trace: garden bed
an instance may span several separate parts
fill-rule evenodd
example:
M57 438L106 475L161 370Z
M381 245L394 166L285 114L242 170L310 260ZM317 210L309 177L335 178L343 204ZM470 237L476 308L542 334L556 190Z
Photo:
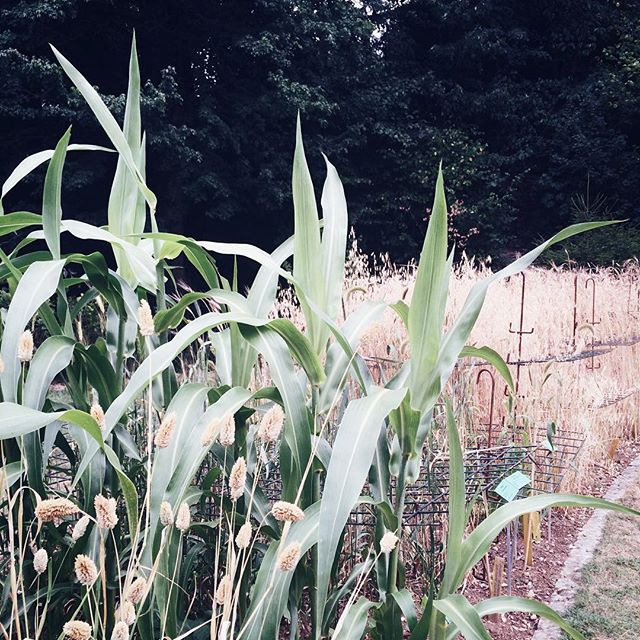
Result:
M552 519L552 535L549 539L547 521L542 522L542 539L540 543L534 543L533 567L524 568L523 546L519 540L517 560L514 564L513 581L513 595L536 598L545 602L549 601L565 561L582 527L593 511L585 509L555 509ZM624 443L617 451L614 460L605 465L593 467L593 472L589 481L584 484L582 493L601 497L617 477L640 453L640 443ZM485 622L494 640L530 640L538 625L538 616L516 613L501 616L500 620ZM473 602L490 596L485 568L478 565L467 584L465 595ZM496 556L505 556L505 538L504 533L494 546L490 555L490 566ZM506 595L506 576L502 594Z

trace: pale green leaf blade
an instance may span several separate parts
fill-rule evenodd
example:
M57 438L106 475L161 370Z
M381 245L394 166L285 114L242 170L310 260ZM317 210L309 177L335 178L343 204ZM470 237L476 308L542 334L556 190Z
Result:
M207 331L215 327L232 322L236 322L253 326L260 326L267 322L242 313L222 313L213 312L203 315L194 320L181 329L171 340L155 349L140 365L130 379L124 390L112 403L105 413L105 436L110 433L127 409L140 395L152 380L162 373L185 348ZM80 463L76 479L86 470L98 449L93 445L87 452Z
M285 420L283 436L291 451L295 467L291 474L283 476L283 495L285 500L294 501L308 462L311 456L311 442L312 424L306 406L304 390L295 374L295 369L284 340L273 332L259 327L254 328L247 326L242 328L243 335L256 350L263 355L269 366L269 370L275 384L281 395L285 410Z
M57 335L48 337L36 351L32 361L29 367L29 371L26 379L22 403L31 408L41 410L48 391L55 377L68 366L71 361L76 343L69 337Z
M322 618L327 596L331 571L342 530L354 505L357 501L372 463L381 424L391 411L398 407L406 393L406 389L390 390L372 386L367 396L353 401L349 404L338 429L325 482L320 514L320 531L318 551L316 606L319 618Z
M476 527L463 543L460 554L461 560L457 569L454 584L459 584L464 576L476 563L480 561L498 535L508 523L525 514L544 510L553 507L567 507L600 508L627 514L640 516L640 512L620 504L598 498L569 494L544 494L513 501L503 505L497 509Z
M99 427L95 420L88 414L82 411L74 409L59 412L47 413L11 402L0 402L0 440L18 437L30 433L47 425L57 420L77 425L87 432L99 446L103 445L102 435Z
M341 311L342 295L344 280L346 247L348 230L348 221L347 206L343 187L335 168L324 155L327 168L327 174L321 199L324 226L322 236L322 263L325 285L325 311L330 318L336 321Z
M443 599L434 600L433 605L438 611L445 615L452 624L454 624L460 634L467 640L492 640L482 621L481 617L464 596L457 594L452 594Z
M53 51L63 69L81 93L116 149L123 159L132 175L136 178L138 185L152 211L155 212L157 201L156 197L146 184L139 170L131 148L117 122L100 97L98 93L82 75L56 48L52 46Z
M608 221L571 225L506 267L474 285L467 297L462 309L453 325L443 339L437 365L430 373L428 379L424 381L424 385L443 384L447 380L468 339L482 308L489 287L492 283L504 278L515 275L528 267L549 247L580 233L610 225L615 223Z
M294 209L294 255L293 274L297 282L296 289L304 290L304 295L301 299L311 341L318 352L322 350L322 343L326 335L317 319L306 305L304 297L308 297L324 311L325 307L325 284L322 273L322 252L319 222L314 189L304 152L299 115L296 130L296 143L294 155L292 179L292 189Z
M439 168L433 206L421 254L408 316L408 332L411 351L412 367L410 377L411 404L414 409L427 410L431 407L423 406L431 390L424 382L436 363L440 347L443 323L446 306L446 290L448 286L447 251L447 211L442 172Z
M18 349L20 338L28 323L38 310L56 291L65 261L61 260L42 262L34 262L27 269L20 280L13 296L7 313L0 354L4 363L4 371L1 375L3 398L7 401L14 401L16 397L16 390L21 368L18 358Z
M62 175L69 141L71 133L70 127L57 144L49 164L45 179L43 195L42 214L42 220L45 239L54 259L60 259L60 228L62 217L61 195L62 191Z
M474 607L480 617L485 617L489 615L517 612L532 614L548 620L552 622L558 626L574 640L584 640L584 636L577 630L568 623L550 607L542 602L514 596L498 596L500 597L489 598L478 603ZM455 640L458 630L452 626L452 628L447 630L447 640Z
M465 346L459 357L467 357L481 359L492 365L504 380L511 391L514 392L514 385L510 370L507 364L501 356L494 350L486 346L481 347Z
M321 389L319 404L319 411L324 412L328 411L335 402L337 396L347 381L347 373L354 363L354 359L348 355L339 343L334 343L328 348L325 369L327 373L326 379ZM362 336L368 327L382 318L387 305L382 302L364 301L347 319L340 329L352 350L356 351Z
M449 483L448 514L447 555L444 578L442 582L441 593L451 593L455 588L452 584L460 558L466 523L466 502L465 479L464 459L459 437L458 430L453 413L451 402L447 398L446 405L446 412L447 434L449 449Z
M375 605L365 597L361 596L356 602L345 609L336 627L336 631L332 636L332 640L361 640L364 635L369 612Z
M125 474L115 453L111 447L105 445L104 449L107 460L115 470L119 480L125 502L126 509L129 527L129 534L134 540L138 527L138 496L136 488L134 484L129 477Z
M251 604L236 640L277 640L280 622L285 610L290 586L294 571L283 572L278 569L277 560L280 549L280 540L275 540L270 545L260 565L251 594ZM319 520L320 504L316 503L305 510L305 518L292 525L285 543L299 542L301 549L301 558L317 542Z
M2 187L0 201L24 178L37 168L52 158L55 150L44 150L29 156L20 162L5 181ZM114 150L97 145L81 144L70 144L66 151L95 151L114 152Z
M304 370L311 384L315 385L319 385L325 380L325 372L319 359L307 337L297 329L291 321L283 318L277 318L270 321L268 326L283 338L287 344L292 355Z
M42 216L37 214L25 211L19 211L3 215L0 216L0 236L2 236L19 231L30 226L37 226L42 224Z

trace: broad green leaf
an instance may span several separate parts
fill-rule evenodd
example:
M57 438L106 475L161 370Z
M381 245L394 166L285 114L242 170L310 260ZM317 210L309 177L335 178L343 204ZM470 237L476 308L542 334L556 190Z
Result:
M64 220L61 225L62 231L66 231L78 238L83 239L103 241L108 243L114 248L118 247L125 251L129 261L136 274L137 281L148 291L155 292L156 288L155 259L142 247L131 243L118 237L106 230L77 220ZM30 236L36 238L40 237L40 232L33 232Z
M61 195L62 189L62 175L69 141L71 133L70 127L57 144L49 164L45 179L43 195L42 214L42 222L45 239L54 259L60 259L60 228L62 217Z
M8 463L0 469L0 500L4 500L4 493L7 487L10 488L20 479L24 471L22 461L15 461L17 462Z
M0 199L0 215L3 212L1 202L9 191L15 187L20 181L35 169L52 158L55 150L45 150L31 155L20 162L3 184ZM114 150L100 146L83 144L72 144L68 146L67 151L96 151L113 152Z
M400 608L407 622L410 631L412 631L417 624L418 620L417 619L416 607L411 593L406 588L391 592L391 596L396 602Z
M325 306L325 283L323 275L321 236L314 189L304 152L299 114L296 129L296 142L293 165L292 188L294 211L294 255L293 274L297 282L296 290L305 314L310 339L318 354L322 352L324 346L323 341L327 336L318 320L306 303L305 297L311 298L317 306L324 310ZM299 289L303 289L304 295L300 295Z
M373 564L373 558L370 554L364 562L357 564L339 589L333 592L327 601L323 622L323 634L328 635L329 627L333 621L337 611L340 602L350 594L357 583L371 568Z
M358 600L344 611L336 627L336 630L332 636L332 640L361 640L364 635L369 612L376 605L365 597L361 596Z
M138 167L134 156L125 136L114 118L100 97L98 93L82 75L56 48L52 46L54 54L65 72L75 85L84 98L125 163L130 172L136 178L138 186L150 207L152 212L155 212L157 200L152 191L148 188Z
M125 503L129 527L129 534L132 540L135 538L138 526L138 496L136 487L127 475L125 474L115 453L108 445L105 445L104 450L107 459L116 472L119 480Z
M288 595L294 571L281 572L277 566L277 559L280 552L280 540L274 540L270 545L260 565L251 594L251 603L236 640L278 640L280 622L286 608ZM305 510L305 519L292 524L284 545L296 542L300 544L300 557L307 553L312 546L317 543L318 535L320 504L316 502Z
M325 373L321 363L310 342L303 333L300 332L290 320L279 318L269 321L268 327L280 335L285 341L292 355L304 370L311 384L315 385L319 385L325 380Z
M278 279L279 275L278 271L284 261L291 257L293 253L293 236L279 246L271 255L270 263L261 265L247 296L247 300L252 312L258 317L267 316L269 312L272 308L276 300ZM276 269L271 265L278 265Z
M108 203L108 230L115 235L129 241L133 244L137 244L139 235L144 231L145 221L144 199L138 187L138 177L130 171L123 156L119 155ZM144 180L144 156L141 138L142 138L140 108L140 78L135 39L135 35L132 42L129 66L129 81L123 127L123 132L135 163L139 170L140 177ZM137 279L134 265L129 262L127 252L119 247L114 247L119 272L132 286L136 285Z
M0 237L23 229L30 226L38 226L42 224L42 216L37 214L25 211L20 211L2 215L0 215Z
M481 347L465 346L459 357L467 357L481 359L492 365L505 381L513 393L514 391L514 385L510 370L507 364L501 356L495 351L487 346Z
M327 377L321 389L320 398L318 406L319 411L323 413L329 410L335 402L336 397L347 382L347 373L354 363L354 359L343 349L339 343L334 343L328 348L325 368ZM340 328L351 349L355 351L359 344L360 340L366 329L381 318L386 308L386 303L366 301L352 313Z
M312 425L306 406L304 391L296 376L292 361L284 341L281 337L260 327L252 328L247 326L242 328L243 335L258 352L262 353L269 365L270 374L282 398L285 410L285 420L283 436L291 451L295 467L290 475L283 472L283 495L285 500L293 501L299 488L301 480L311 455L311 439ZM305 494L305 501L310 497Z
M544 494L513 501L498 508L476 527L461 546L460 555L461 560L451 585L452 589L459 585L466 574L486 553L495 539L508 523L527 513L540 511L553 507L565 507L600 508L631 515L640 516L640 512L622 505L602 499L571 494Z
M150 533L150 543L145 550L144 562L151 565L152 559L151 553L154 547L154 541L159 531L159 514L161 502L166 499L166 491L179 463L191 445L190 441L196 438L199 444L198 434L195 428L205 411L205 404L209 388L204 385L188 383L180 387L167 408L165 414L174 413L176 417L176 425L171 439L167 447L155 450L154 470L151 482L150 508L152 527Z
M421 416L419 412L412 409L408 394L397 409L391 412L390 417L390 422L398 438L402 450L404 454L410 457L415 457L416 453L416 438Z
M310 299L306 297L303 290L292 274L285 270L266 252L252 245L241 243L223 243L208 241L198 241L198 245L207 250L225 255L242 255L263 265L267 265L279 275L298 288L297 294L301 301L318 316L321 321L325 323L336 340L352 360L354 356L351 347L334 321L317 305ZM181 242L187 246L194 241L179 235L163 233L145 234L145 237ZM363 389L365 384L357 370L356 376Z
M226 415L235 415L252 396L251 392L243 388L233 387L221 395L198 419L195 423L185 424L181 432L183 437L178 436L174 439L177 456L169 463L175 467L165 493L165 497L177 512L178 505L183 501L197 472L209 451L210 447L203 446L202 438L210 424L216 420L220 422ZM230 466L235 462L229 458ZM217 431L212 435L217 438Z
M321 503L318 554L316 605L318 617L322 619L328 592L331 571L341 534L349 515L361 492L374 456L380 425L392 410L398 406L406 393L406 389L390 390L372 387L366 397L354 400L350 403L338 428L331 459L327 473Z
M447 440L449 449L449 487L448 510L447 559L442 585L441 592L446 594L454 591L456 586L452 579L456 574L458 564L461 560L461 551L467 519L466 502L464 458L450 400L446 399Z
M328 316L336 320L341 312L345 265L345 259L348 228L347 206L343 187L335 168L324 155L327 170L327 174L321 199L324 226L322 236L322 263L325 285L325 310Z
M178 327L183 321L186 309L195 302L202 300L214 298L211 293L203 293L189 292L180 297L179 301L171 307L163 311L159 311L154 318L154 324L156 333L160 333Z
M32 361L29 367L29 371L26 379L23 398L23 404L31 408L41 410L50 386L57 375L68 366L71 361L76 343L73 339L61 335L48 337L36 351Z
M46 262L35 262L28 267L19 282L8 309L0 352L5 367L1 377L3 399L10 402L15 400L18 380L20 375L21 366L18 360L18 349L20 338L28 323L41 306L54 294L58 285L64 264L64 259Z
M477 612L464 596L457 594L452 594L443 599L434 600L433 605L440 613L445 615L449 621L455 625L459 633L463 635L466 640L493 640L484 626L481 618ZM437 636L433 640L439 640Z
M436 365L423 382L426 387L433 387L439 385L443 385L451 373L468 339L483 306L489 286L499 280L517 274L530 266L541 253L552 245L584 232L610 225L616 222L604 221L571 225L506 267L474 285L467 297L462 309L454 323L443 339Z
M65 368L71 361L75 344L73 339L58 335L47 338L37 350L30 364L23 394L23 404L28 407L41 410L48 391L56 375ZM41 495L45 495L43 480L44 474L42 444L39 429L23 436L23 454L26 460L29 485Z
M102 434L98 425L90 415L82 411L74 409L63 411L48 413L43 412L10 402L0 402L0 440L22 436L45 426L57 420L77 425L87 432L99 446L103 446Z
M447 260L447 237L448 231L446 203L442 171L440 167L438 173L433 206L420 258L412 297L408 315L408 330L412 364L410 380L410 395L412 407L418 410L429 411L428 400L432 391L426 382L427 376L435 366L439 353L447 297L449 270Z
M500 597L489 598L473 606L480 617L485 617L489 615L515 612L519 612L531 614L547 619L557 625L574 640L584 640L584 636L564 620L550 607L544 603L515 596L498 596ZM451 625L447 630L447 635L446 640L455 640L459 632L455 625Z
M109 434L128 408L140 395L152 380L162 373L184 349L203 334L213 328L231 322L236 322L253 326L263 325L266 321L257 319L242 313L224 313L211 312L197 318L184 327L168 342L155 349L140 365L130 379L124 390L111 404L105 414L105 435ZM92 446L82 460L78 470L77 483L79 475L85 471L98 449L96 446Z

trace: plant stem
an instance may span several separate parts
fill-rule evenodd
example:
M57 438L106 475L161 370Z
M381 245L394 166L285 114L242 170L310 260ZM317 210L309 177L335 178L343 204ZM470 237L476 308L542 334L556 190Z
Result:
M156 297L157 311L162 311L167 310L165 285L164 280L164 260L159 260L156 266ZM169 404L171 388L171 378L168 366L162 371L163 393L163 397L165 408ZM167 342L167 336L166 331L158 333L158 339L161 346Z
M124 351L125 333L126 317L119 317L118 336L116 358L116 374L119 375L122 389L124 386Z
M408 456L403 454L401 460L398 478L396 501L394 511L397 521L398 531L402 531L402 521L404 508L406 487L406 475ZM391 555L390 562L388 586L391 593L398 591L397 584L397 579L399 560L400 541L396 546Z

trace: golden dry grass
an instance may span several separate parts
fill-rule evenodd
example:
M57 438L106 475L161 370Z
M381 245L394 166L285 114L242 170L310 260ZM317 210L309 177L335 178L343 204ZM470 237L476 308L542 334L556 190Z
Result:
M620 268L602 268L592 271L566 268L530 268L525 272L526 284L522 330L534 332L522 337L522 361L535 361L521 367L518 380L519 394L515 406L515 423L529 431L532 443L545 437L548 423L555 422L559 434L574 432L585 439L576 467L565 479L564 489L578 490L591 464L606 464L618 441L637 437L639 429L640 400L638 372L640 346L636 344L608 345L614 341L631 343L640 335L640 267L633 261ZM349 253L343 302L346 317L367 298L393 303L401 299L410 301L416 265L395 266L385 257L369 257L360 252L354 240ZM517 360L519 336L511 331L519 328L522 277L516 277L493 284L469 343L477 346L490 345L506 359ZM378 363L389 374L407 355L406 333L400 319L389 308L381 321L371 326L363 336L360 353ZM477 367L468 367L455 376L457 397L463 400L459 415L463 440L467 440L478 424L488 422L490 381L486 375L476 384ZM490 266L464 259L455 269L451 279L447 323L454 319L472 285L490 272ZM513 424L502 382L497 381L493 424ZM291 290L282 290L276 313L302 324ZM592 340L596 349L606 351L593 360L596 369L591 369L591 358L574 359L592 350ZM595 325L591 325L594 282L595 289ZM573 332L576 288L578 297L575 307L576 330ZM511 365L512 376L517 377L517 366Z

